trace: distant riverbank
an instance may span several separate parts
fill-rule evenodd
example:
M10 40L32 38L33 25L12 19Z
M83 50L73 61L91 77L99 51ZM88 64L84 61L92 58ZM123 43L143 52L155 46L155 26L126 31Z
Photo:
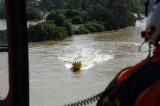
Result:
M46 21L44 20L40 20L42 21L29 21L27 22L27 26L28 28L32 26L34 27L29 29L31 30L28 30L28 36L29 42L33 42L37 41L35 42L50 40L62 40L70 36L66 35L68 36L65 35L69 32L65 32L68 30L64 27L56 27L55 25L49 24L49 26L45 24L40 24ZM105 31L104 29L98 26L97 28L96 28L97 24L91 23L91 24L87 26L88 25L81 24L69 26L68 24L68 26L71 31L70 27L71 29L72 27L72 31L73 35L80 34L86 34L96 32L101 32ZM6 28L6 20L2 19L0 21L1 26L0 24L0 30L5 30ZM6 41L6 38L5 31L0 31L0 36L1 42L2 42ZM136 26L144 27L145 30L145 23L146 19L145 19L141 21L137 21L136 24ZM75 32L79 29L81 29L81 32ZM49 33L46 33L46 32L48 29ZM95 29L99 29L99 31L95 31L97 30ZM87 31L90 30L92 31ZM55 36L58 35L57 37Z

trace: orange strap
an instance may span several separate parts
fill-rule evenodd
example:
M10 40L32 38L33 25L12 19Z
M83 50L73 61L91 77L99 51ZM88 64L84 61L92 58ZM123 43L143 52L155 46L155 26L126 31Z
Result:
M148 59L142 61L134 66L130 68L128 68L121 72L120 73L117 78L117 83L121 82L122 81L129 75L133 73L146 64L150 61L155 62L156 62L160 61L160 57L152 57L150 60Z
M156 82L151 86L141 93L138 97L136 101L134 106L160 106L160 80L159 80Z

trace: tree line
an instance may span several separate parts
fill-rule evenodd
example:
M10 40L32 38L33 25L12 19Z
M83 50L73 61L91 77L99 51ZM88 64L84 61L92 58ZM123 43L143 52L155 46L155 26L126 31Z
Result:
M27 15L27 20L36 21L43 19L45 21L36 25L31 25L28 29L29 42L30 41L40 41L54 39L54 40L63 39L74 34L84 34L94 32L108 31L135 25L136 21L142 19L143 17L144 8L142 4L143 4L143 0L28 0L26 1L27 7L26 5ZM81 26L79 28L75 28L73 27L77 24Z

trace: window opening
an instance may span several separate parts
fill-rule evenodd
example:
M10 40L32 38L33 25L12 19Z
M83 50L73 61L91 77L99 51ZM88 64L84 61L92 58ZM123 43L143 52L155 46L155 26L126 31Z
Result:
M4 4L4 0L0 0L0 100L5 98L7 96L9 88L9 84L8 81L9 83L8 70L8 55L7 46L8 44L7 39L6 28L7 30L6 24L6 20L4 6L5 6Z
M142 59L142 55L139 55L137 49L141 43L140 38L136 36L140 34L141 29L144 27L144 23L139 22L136 24L136 20L139 15L132 13L129 8L130 2L122 0L111 1L101 0L103 1L91 0L27 0L26 6L27 14L27 20L29 48L30 78L30 101L31 105L36 106L42 105L49 106L55 106L62 105L75 102L81 100L87 100L84 98L88 98L91 102L97 99L99 95L93 98L89 98L93 95L99 94L106 86L118 71L127 66L129 66L139 60ZM82 72L74 73L71 68L74 62L80 67L79 60L82 64ZM139 27L127 27L135 24L141 26ZM139 6L135 7L139 9ZM82 102L85 103L89 101ZM143 56L145 57L145 53Z

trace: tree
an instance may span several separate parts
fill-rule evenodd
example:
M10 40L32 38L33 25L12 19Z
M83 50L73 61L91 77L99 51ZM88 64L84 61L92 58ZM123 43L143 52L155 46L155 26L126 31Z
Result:
M73 9L81 8L81 0L70 0L70 3Z
M81 3L81 7L83 10L87 10L91 5L95 3L96 0L82 0Z
M81 8L81 6L82 0L63 0L64 6L68 9L76 9Z
M5 17L5 15L4 4L0 4L0 19L4 19Z
M27 20L33 21L34 20L38 20L42 19L42 16L40 10L36 8L32 7L27 7Z
M104 22L110 25L115 28L124 27L130 25L134 25L137 19L135 16L136 13L139 17L143 10L142 5L141 5L139 0L96 0L94 4L92 5L88 11L89 13L90 18L93 19L99 20Z
M53 0L53 6L54 10L60 9L64 8L64 4L63 0Z
M39 3L39 7L42 11L47 12L48 11L52 11L53 7L53 0L41 0Z
M69 9L64 13L64 14L66 18L70 19L80 15L80 11L79 10Z
M53 22L58 26L63 26L63 24L66 20L65 16L62 14L54 12L53 12L49 14L46 19L48 21L52 21Z
M38 3L38 1L36 0L26 0L27 7L28 6L35 7Z

